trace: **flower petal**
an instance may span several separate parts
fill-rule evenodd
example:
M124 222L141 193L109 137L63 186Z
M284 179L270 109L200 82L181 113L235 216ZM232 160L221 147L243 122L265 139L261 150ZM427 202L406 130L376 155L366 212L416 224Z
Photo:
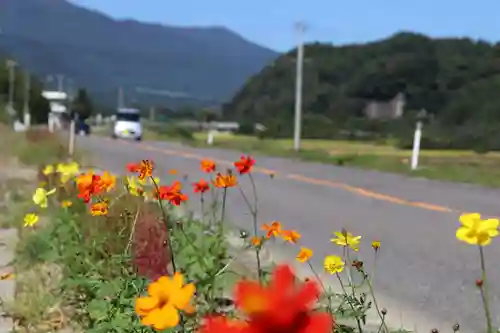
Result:
M308 316L308 320L305 327L301 331L301 333L308 333L327 332L331 332L334 324L334 320L332 316L327 313L312 313Z
M156 281L152 283L148 286L148 292L150 296L161 298L159 297L167 293L167 296L170 290L171 281L168 277L162 276Z
M471 229L467 227L461 227L457 229L456 234L456 238L467 243L472 244L476 244L476 237L472 236L471 235L470 230L471 232Z
M181 310L185 310L190 304L190 302L195 292L195 285L191 283L190 283L185 286L175 291L170 294L170 301L177 309Z
M484 230L485 229L498 229L500 223L498 219L487 219L482 221L480 228Z
M269 300L267 292L258 282L252 281L241 280L235 287L234 297L235 295L235 303L237 307L247 314L251 314L267 310L269 305L267 300Z
M178 325L180 321L180 317L178 312L174 307L172 304L168 303L168 304L161 308L160 312L159 310L160 317L153 325L156 330L165 330L165 329L174 327Z
M463 226L470 227L474 224L474 221L479 220L481 219L481 215L478 213L471 213L467 214L462 214L459 219L460 222Z
M172 280L172 285L177 289L181 289L184 283L183 275L178 272L176 272L173 277Z
M153 310L158 306L159 302L158 298L154 297L150 297L146 296L147 297L140 297L136 299L135 306L135 310L138 315L142 316L146 315Z

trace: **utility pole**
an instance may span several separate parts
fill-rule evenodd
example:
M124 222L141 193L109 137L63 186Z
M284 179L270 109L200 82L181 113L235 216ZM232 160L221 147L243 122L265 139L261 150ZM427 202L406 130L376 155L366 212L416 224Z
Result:
M24 100L23 113L23 122L26 128L30 128L31 118L29 103L30 105L31 82L31 77L30 75L27 71L25 74Z
M124 106L124 100L123 89L124 88L120 87L118 93L118 97L117 104L118 108L123 108Z
M64 88L64 75L60 74L58 75L57 76L57 83L58 91L61 92L65 90L63 90Z
M78 115L74 112L73 111L73 103L74 93L72 88L71 87L68 91L67 95L68 101L68 112L71 118L70 121L69 135L68 152L70 157L72 157L74 153L76 129L76 122Z
M7 60L6 64L7 68L9 71L9 81L8 100L7 111L11 117L15 115L14 105L15 85L15 66L18 64L12 60Z
M302 96L303 74L304 49L303 34L305 30L305 26L303 22L297 22L295 26L298 42L297 48L296 71L296 77L295 100L295 113L294 136L294 149L297 153L300 149L301 132L302 118Z
M149 117L151 122L154 122L155 120L155 107L151 107L150 110L150 112Z

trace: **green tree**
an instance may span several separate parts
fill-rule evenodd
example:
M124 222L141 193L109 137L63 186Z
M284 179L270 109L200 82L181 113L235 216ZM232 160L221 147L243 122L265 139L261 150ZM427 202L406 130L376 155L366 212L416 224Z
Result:
M92 115L94 110L93 103L86 89L80 88L78 91L77 95L74 100L72 106L73 111L78 115L80 119L84 120L88 118Z
M33 124L46 123L50 109L49 103L42 95L42 85L36 77L30 76L30 102L29 106L31 115L31 121ZM14 101L14 107L17 112L17 117L22 118L22 114L24 105L24 95L26 84L26 78L22 66L18 65L15 70ZM7 120L5 113L5 105L8 101L9 87L9 73L5 65L5 59L0 59L0 99L2 106L0 110L2 114L2 119Z

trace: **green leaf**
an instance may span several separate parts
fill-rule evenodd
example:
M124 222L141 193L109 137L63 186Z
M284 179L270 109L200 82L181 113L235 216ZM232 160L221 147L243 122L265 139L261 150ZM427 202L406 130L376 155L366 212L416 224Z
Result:
M94 300L90 301L87 307L87 311L90 317L94 320L100 322L98 321L103 321L108 318L108 312L110 308L110 304L106 300L98 299L92 299Z
M116 296L120 291L121 290L121 286L113 281L109 281L107 282L103 282L98 288L96 295L97 298L112 297Z

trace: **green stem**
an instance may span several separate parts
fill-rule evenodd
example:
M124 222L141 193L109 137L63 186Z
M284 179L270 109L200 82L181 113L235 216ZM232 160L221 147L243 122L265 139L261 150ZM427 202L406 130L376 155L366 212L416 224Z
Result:
M352 261L351 263L349 252L350 252L347 246L343 248L345 252L344 252L346 260L347 268L347 273L350 286L353 298L354 296L355 298L355 289L354 282L352 276Z
M137 210L132 226L130 233L128 242L126 248L124 252L125 256L127 254L132 244L138 219L140 212L141 205L139 204L137 208ZM128 220L127 223L128 225Z
M487 324L487 333L493 333L491 316L490 311L488 297L489 296L488 291L487 279L486 270L483 247L479 245L480 259L482 275L482 285L480 288L481 296L485 313Z
M204 200L205 202L204 198L204 194L202 192L200 195L201 214L202 222L203 224L205 221L205 215Z
M332 302L330 292L328 292L322 280L319 275L314 268L309 260L308 259L307 263L312 272L315 276L323 290L323 291L327 296L328 294L328 312L333 316Z
M369 278L367 279L366 279L368 287L369 287L369 291L372 297L374 305L378 315L381 320L381 326L382 324L384 328L386 333L390 333L389 332L388 328L385 322L385 319L380 310L375 296L373 287L371 282ZM365 275L367 275L363 272L365 271L360 271Z
M358 328L358 333L362 333L363 331L359 317L356 315L356 311L353 304L352 303L345 288L341 278L340 277L339 273L335 273L337 277L343 292L346 299L351 308L351 309L354 313L354 315Z
M239 187L240 192L252 215L253 221L254 237L258 237L258 206L257 193L255 183L250 173L249 176L252 186L254 198L254 203L253 208L249 200L241 187ZM259 282L262 284L263 280L263 273L260 255L260 247L257 247L255 252Z
M224 187L223 192L222 206L221 211L220 223L221 225L224 221L226 206L227 191L227 187Z
M172 239L169 232L167 216L165 209L163 205L163 200L160 198L159 193L159 186L156 181L155 181L153 176L149 177L154 185L155 189L155 190L158 194L158 203L164 222L167 232L167 245L168 249L170 252L170 257L172 266L173 274L177 273L177 268L175 262L175 257L173 252Z

